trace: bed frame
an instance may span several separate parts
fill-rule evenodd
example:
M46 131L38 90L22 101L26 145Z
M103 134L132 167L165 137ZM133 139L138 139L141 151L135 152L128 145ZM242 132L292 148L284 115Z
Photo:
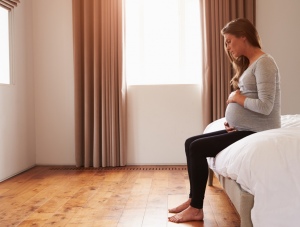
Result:
M213 179L214 173L219 180L221 185L224 189L226 193L235 207L237 211L240 216L241 223L240 227L253 227L253 225L251 219L251 210L253 206L254 202L254 196L242 189L240 185L235 181L229 178L224 177L216 173L211 169L209 169L208 185L211 186L213 185Z

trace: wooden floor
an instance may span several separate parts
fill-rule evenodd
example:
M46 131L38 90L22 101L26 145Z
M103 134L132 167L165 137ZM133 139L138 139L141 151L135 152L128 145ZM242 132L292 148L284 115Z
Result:
M213 187L207 187L204 205L204 221L181 224L170 223L167 219L168 215L167 209L184 201L187 197L189 187L186 166L133 166L135 167L89 169L85 170L67 167L35 167L19 175L0 183L0 226L85 226L90 227L94 226L101 227L174 227L192 226L199 227L238 227L240 222L239 217L232 205L215 178Z

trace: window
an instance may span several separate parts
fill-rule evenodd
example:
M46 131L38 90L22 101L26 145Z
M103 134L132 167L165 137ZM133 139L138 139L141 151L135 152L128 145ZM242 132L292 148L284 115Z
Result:
M9 38L9 11L2 7L0 7L0 84L10 84L10 57Z
M127 84L131 85L138 84L199 84L201 80L201 59L202 53L201 49L200 20L200 11L199 0L125 0L125 65Z

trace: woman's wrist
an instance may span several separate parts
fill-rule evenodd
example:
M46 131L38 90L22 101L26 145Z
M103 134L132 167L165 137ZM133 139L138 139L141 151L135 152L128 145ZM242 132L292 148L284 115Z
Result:
M240 95L242 94L237 94L237 95L234 99L234 101L242 106L244 106L245 100L246 100L246 96Z

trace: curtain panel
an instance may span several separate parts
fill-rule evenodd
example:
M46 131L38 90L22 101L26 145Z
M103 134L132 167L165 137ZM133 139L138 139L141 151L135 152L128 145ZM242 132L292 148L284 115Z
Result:
M18 0L0 0L0 7L2 7L10 11L11 10L15 7L16 7L19 2L20 4L20 1Z
M123 77L122 56L123 35L122 16L122 0L73 0L73 16L74 48L75 104L75 141L76 166L92 167L123 166L126 164L126 140L125 136L126 102L126 90L125 81Z
M203 115L205 120L204 124L206 125L211 122L220 118L224 117L226 106L226 101L231 91L230 81L233 75L232 69L230 63L224 50L224 40L220 32L223 27L230 21L237 18L246 18L255 24L255 20L256 0L199 0L200 4L202 29L203 53L203 79L202 83L203 91L203 100L204 110Z

